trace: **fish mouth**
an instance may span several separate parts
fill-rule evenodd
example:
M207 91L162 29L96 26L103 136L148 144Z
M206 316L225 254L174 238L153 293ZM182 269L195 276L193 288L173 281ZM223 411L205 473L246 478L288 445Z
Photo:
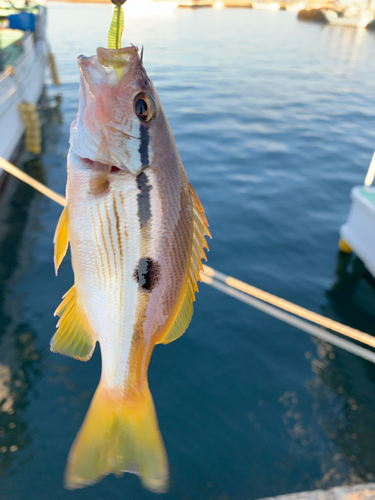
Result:
M119 49L107 49L100 46L97 50L97 54L93 56L89 57L81 55L78 58L78 65L81 73L87 85L94 84L99 84L106 83L110 85L117 85L126 73L131 65L140 61L137 47L132 46Z
M138 48L132 45L133 46L117 49L109 49L101 47L97 48L97 56L99 63L106 67L119 68L124 67L128 65L135 60L139 59Z

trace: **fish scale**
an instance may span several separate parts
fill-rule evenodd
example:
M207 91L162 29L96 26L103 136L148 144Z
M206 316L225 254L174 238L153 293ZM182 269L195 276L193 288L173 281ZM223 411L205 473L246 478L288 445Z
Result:
M113 234L117 234L116 220L113 201L117 198L121 220L126 221L133 204L128 197L122 199L128 200L128 207L122 205L120 196L115 192L112 198L106 198L104 202L96 207L102 218L108 213L108 222L107 231L101 234L103 252L108 262L108 269L105 281L112 293L108 294L104 289L101 301L103 307L87 308L87 315L93 318L93 327L98 333L98 339L101 343L103 363L103 378L109 387L122 387L126 376L129 363L129 356L134 324L136 319L133 313L136 306L136 298L137 288L132 276L133 270L129 257L130 243L125 231L121 231L119 237L121 242L121 246L128 249L126 259L121 258L120 246ZM91 288L95 289L95 283L89 282L87 293L91 294ZM93 269L87 269L88 279L93 273ZM135 229L130 232L133 236L132 246L134 247ZM90 242L94 242L91 233L86 237ZM87 252L87 248L81 248L83 253ZM139 255L135 255L133 262L137 260ZM139 225L136 220L133 225Z

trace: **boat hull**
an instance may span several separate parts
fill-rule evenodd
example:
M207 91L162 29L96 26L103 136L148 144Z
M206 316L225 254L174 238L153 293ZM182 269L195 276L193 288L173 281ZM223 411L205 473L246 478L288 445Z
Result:
M14 73L7 68L0 75L0 156L10 161L24 133L25 128L20 115L18 107L21 102L37 104L42 91L46 67L47 66L48 48L47 43L45 39L41 39L34 44L32 33L27 33L22 40L23 48L23 54L19 57L14 66Z
M372 11L366 10L362 11L356 16L351 17L351 16L347 17L343 16L339 17L336 12L328 10L329 11L324 12L324 15L329 24L336 26L350 27L359 28L365 28L373 21L374 17Z
M375 277L375 188L362 186L353 187L351 194L352 204L347 222L341 227L340 232L341 237L364 263L369 272Z

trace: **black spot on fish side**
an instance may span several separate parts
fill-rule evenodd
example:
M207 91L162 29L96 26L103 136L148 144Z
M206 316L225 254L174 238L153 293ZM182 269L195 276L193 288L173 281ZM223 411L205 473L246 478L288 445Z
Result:
M138 282L139 286L141 286L145 291L151 292L153 288L156 284L159 278L160 269L160 265L151 258L149 257L139 259L138 265L135 270L133 276Z
M138 188L140 192L137 196L138 206L138 215L141 227L141 228L145 226L151 217L150 192L153 186L149 184L147 175L143 172L137 176L137 182Z

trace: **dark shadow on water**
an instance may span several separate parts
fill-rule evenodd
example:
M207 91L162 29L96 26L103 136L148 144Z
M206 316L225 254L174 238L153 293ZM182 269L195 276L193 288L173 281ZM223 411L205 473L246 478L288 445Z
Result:
M375 336L375 290L374 281L361 260L353 254L346 254L338 251L335 272L335 280L330 290L326 292L329 301L324 311L325 315Z
M329 439L332 455L322 460L322 478L316 483L316 487L323 488L341 484L352 484L375 480L375 435L373 431L375 418L375 365L322 341L313 340L317 347L317 357L311 357L312 371L317 375L306 384L308 390L313 396L315 401L310 419L316 422ZM324 315L375 336L375 288L362 261L355 256L338 252L334 284L327 293L328 302L323 311Z
M0 417L0 477L13 462L14 453L31 443L31 435L23 415L28 404L27 399L28 393L40 375L40 355L35 348L35 336L27 324L18 324L23 315L19 309L19 300L10 293L11 283L15 275L20 276L25 273L32 262L29 255L25 255L26 246L22 245L24 234L30 215L30 206L35 196L35 192L29 187L10 177L3 191L0 224L0 402L1 406ZM40 170L41 166L38 159L25 164L25 170L34 175ZM39 174L39 179L43 176Z
M36 348L36 335L27 323L23 322L23 299L13 292L15 285L27 272L33 263L33 245L26 234L28 226L38 220L39 214L37 194L34 189L8 175L0 194L0 477L6 473L13 464L20 466L32 458L25 453L21 455L17 452L28 447L32 441L32 432L24 415L29 403L29 395L42 375L41 354ZM24 151L16 160L17 166L42 183L46 183L45 172L41 157L32 158ZM51 110L46 104L47 100L41 100L45 107L41 120L49 123L49 130L43 130L44 142L50 141L59 136L53 124L61 123L61 116L58 111L58 106Z
M308 411L304 408L303 393L287 392L278 399L286 409L282 416L289 437L291 452L302 460L317 460L320 468L320 477L312 482L312 488L330 488L335 486L373 481L375 477L375 435L373 431L375 418L375 365L356 356L317 339L313 339L316 349L316 354L312 351L306 352L305 357L311 361L311 369L314 375L305 385L308 394L312 396L312 408ZM325 316L375 335L374 315L375 290L361 261L353 255L338 253L334 283L327 293L328 301L322 312ZM306 470L307 478L310 471Z
M317 374L308 384L308 390L312 392L316 403L314 411L314 416L337 450L330 465L324 472L321 487L325 486L324 482L329 479L336 478L335 484L351 484L374 480L375 468L375 436L373 430L375 415L375 400L373 396L375 377L375 368L373 364L323 342L316 341L319 359L312 360L312 370Z

